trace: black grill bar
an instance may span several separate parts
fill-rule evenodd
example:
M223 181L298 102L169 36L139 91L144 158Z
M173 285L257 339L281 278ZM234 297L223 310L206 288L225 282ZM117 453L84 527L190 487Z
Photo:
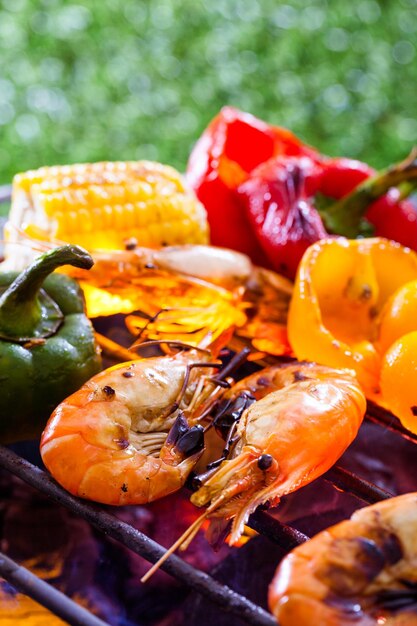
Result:
M369 420L380 425L414 443L417 443L417 436L404 427L394 415L387 410L369 401L368 404L366 416Z
M60 487L48 474L8 449L0 446L0 465L32 486L49 496L55 501L77 514L99 530L117 540L137 554L154 563L165 553L166 549L136 529L125 523L106 511L72 496ZM175 555L171 555L162 566L164 570L189 587L207 597L223 609L239 617L253 626L276 626L277 622L268 612L214 579L209 575L194 568Z
M392 498L394 495L378 487L372 483L339 466L335 466L325 474L324 478L333 484L338 489L344 492L347 492L366 502L372 504L387 499Z
M70 599L64 594L29 571L15 562L4 554L0 552L0 575L17 589L33 599L73 626L107 626L109 625Z
M280 522L264 511L258 509L255 513L250 516L248 524L253 529L262 534L288 551L303 543L309 539L309 537L297 530Z

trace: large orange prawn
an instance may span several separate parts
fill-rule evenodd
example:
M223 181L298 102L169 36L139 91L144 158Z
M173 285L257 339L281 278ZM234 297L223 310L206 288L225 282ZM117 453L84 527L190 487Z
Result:
M409 493L356 511L350 520L344 521L320 533L313 538L295 549L281 562L269 590L269 606L282 626L344 626L351 624L358 626L417 626L417 493Z
M206 513L208 517L233 519L230 544L236 543L250 514L260 505L268 501L272 505L277 505L281 497L312 481L330 468L356 436L366 410L365 397L352 373L346 370L338 370L311 363L293 363L284 365L272 366L254 374L236 384L224 398L231 403L224 413L238 416L243 399L253 397L256 401L245 407L236 425L231 457L226 459L190 499L196 506L208 506Z
M181 487L202 453L204 445L203 427L198 423L200 417L217 397L223 388L218 380L210 377L219 365L207 350L191 349L156 357L144 358L114 366L96 375L58 406L50 418L42 435L40 447L43 462L57 481L72 494L106 504L118 505L146 503L173 492Z
M225 520L232 520L229 544L237 544L249 515L260 505L267 502L277 506L281 497L300 488L326 472L341 455L356 436L366 410L366 399L352 372L348 370L338 370L312 363L298 362L266 368L242 380L224 395L219 414L214 417L214 425L220 430L227 431L225 454L226 458L210 465L208 475L199 476L201 486L190 499L197 506L207 506L206 510L164 556L163 561L176 547L185 548L206 519L212 520L212 533L223 530ZM146 574L145 581L160 564L160 561Z

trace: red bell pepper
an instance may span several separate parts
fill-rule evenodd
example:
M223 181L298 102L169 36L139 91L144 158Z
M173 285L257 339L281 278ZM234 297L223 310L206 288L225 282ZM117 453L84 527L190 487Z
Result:
M280 273L294 278L300 260L307 247L316 241L327 236L321 217L311 201L312 194L317 190L322 168L308 157L285 157L281 156L270 160L259 166L237 190L245 209L254 234L268 258L269 267Z
M377 174L372 168L359 162L346 159L339 159L344 162L342 167L329 178L352 182L352 188L345 184L346 195L327 188L321 182L320 191L339 200L327 208L322 212L327 227L332 232L350 237L357 236L361 219L364 218L373 228L373 235L392 239L417 251L417 208L415 204L405 198L415 189L417 180L417 152L413 151L403 162L392 166Z
M372 234L393 239L404 245L417 249L417 211L409 201L400 201L400 191L392 186L417 178L417 160L406 161L377 175L365 164L348 159L329 159L319 164L308 157L281 157L271 159L254 170L237 191L244 205L253 233L268 257L269 267L294 279L299 262L305 250L314 242L332 233L355 237L360 233L363 217L375 228ZM330 199L326 206L319 208L318 195Z
M362 207L364 219L373 227L373 235L392 239L417 251L417 205L404 198L406 194L413 190L411 186L403 193L396 187L389 187L389 185L401 183L402 178L411 181L416 177L413 172L414 166L407 165L414 162L414 154L410 158L398 166L394 170L403 170L403 174L398 174L400 179L396 181L392 180L393 171L390 167L391 173L387 179L387 172L381 173L385 182L383 188L379 189L380 197L373 201L370 194ZM377 175L376 171L368 165L362 162L346 158L336 158L327 160L320 177L319 190L320 194L338 200L354 192L356 188L366 180ZM343 218L336 232L344 235ZM341 205L340 214L349 210ZM355 236L352 231L349 236ZM386 193L381 193L386 189Z
M340 158L333 158L327 159L320 177L319 188L321 194L333 199L339 199L350 193L361 183L368 178L375 175L375 170L363 162L347 158L342 157Z
M403 198L412 188L400 191L393 187L405 181L416 179L417 161L414 155L402 164L375 178L375 171L365 163L345 158L329 159L303 143L286 129L269 125L251 115L226 106L211 123L197 143L190 157L186 176L207 210L213 244L232 248L248 254L254 262L293 277L304 250L313 242L332 233L355 237L360 234L364 216L374 229L374 235L388 237L417 250L417 215L414 205Z
M211 122L193 149L187 167L187 179L196 192L197 196L207 209L213 245L229 247L247 254L259 265L268 265L268 258L255 237L244 209L235 192L236 188L247 178L250 172L260 164L277 155L297 156L304 155L319 159L320 155L313 149L305 145L288 130L268 124L249 114L230 107L225 107Z
M398 188L391 188L386 194L370 205L366 213L366 219L375 227L374 234L378 236L393 239L401 244L417 251L417 205L406 199L402 199L402 194Z

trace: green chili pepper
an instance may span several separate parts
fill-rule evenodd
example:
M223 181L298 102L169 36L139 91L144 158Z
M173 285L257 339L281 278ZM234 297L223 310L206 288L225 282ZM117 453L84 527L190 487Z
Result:
M93 259L85 250L77 246L67 245L55 249L38 258L20 274L14 273L0 273L0 442L5 443L34 438L40 435L47 419L58 404L101 369L101 358L95 342L93 327L85 314L83 293L75 280L63 274L51 274L55 269L68 264L88 270L93 264Z

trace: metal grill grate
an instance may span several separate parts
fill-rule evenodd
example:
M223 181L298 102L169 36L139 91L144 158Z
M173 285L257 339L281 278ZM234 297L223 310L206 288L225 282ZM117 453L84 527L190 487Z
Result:
M45 472L8 449L0 446L0 466L7 470L81 517L105 534L120 542L137 554L154 564L164 553L166 549L147 536L100 507L78 499L72 496L63 489ZM175 555L172 555L161 568L187 586L207 597L221 608L255 626L276 626L276 620L263 609L214 579L207 574L196 569ZM52 587L33 576L30 581L25 581L24 577L14 577L15 569L7 558L0 558L0 575L28 595L67 620L71 624L83 624L87 626L97 626L105 624L65 596L65 613L60 597L55 597L56 592ZM281 523L265 511L256 511L249 520L249 526L258 532L263 534L283 548L288 551L309 538L295 529ZM336 466L326 474L325 478L339 489L349 492L367 503L372 503L391 497L390 494L354 474Z
M120 542L137 554L154 564L164 553L166 549L147 536L100 507L78 499L72 496L63 489L45 472L5 447L0 447L0 466L15 475L84 519L97 529ZM255 626L276 626L276 620L263 609L214 579L207 574L191 566L176 555L172 555L161 568L184 584L205 596L224 610ZM103 626L103 622L65 596L64 603L60 593L33 575L28 579L27 574L16 576L16 570L18 566L5 557L0 557L0 575L28 595L70 623L88 626ZM267 512L259 510L250 517L248 525L274 542L287 551L304 542L308 537L296 529L281 523ZM393 496L391 494L339 466L335 466L324 477L338 489L352 494L366 503L373 503ZM389 420L389 414L384 414L384 421Z
M97 529L116 540L137 554L154 563L164 554L165 548L128 524L120 520L103 508L75 498L60 487L46 472L4 447L0 447L0 466L84 519ZM205 596L220 608L254 626L276 626L276 619L262 608L205 573L191 566L176 555L172 555L161 568L193 590ZM70 624L88 626L104 626L104 622L52 587L0 553L0 576L66 621ZM294 528L281 523L266 511L259 510L250 517L248 525L256 531L264 535L287 551L307 540L307 536ZM336 465L324 477L338 489L349 493L369 504L392 497L389 493L351 472ZM387 412L371 403L366 417L416 443L416 437L407 431ZM10 197L10 187L0 187L0 202L8 201Z

